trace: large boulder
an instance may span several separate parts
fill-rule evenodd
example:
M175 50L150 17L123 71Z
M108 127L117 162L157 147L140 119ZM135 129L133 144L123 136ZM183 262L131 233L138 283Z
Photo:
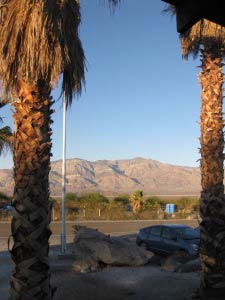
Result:
M201 270L201 266L200 259L198 258L191 260L187 262L186 263L179 266L176 271L181 273L192 272L196 272Z
M119 237L112 237L98 231L94 229L79 226L75 226L75 236L73 246L73 251L75 259L74 266L74 270L81 272L96 271L98 267L103 266L109 265L120 266L141 266L147 264L153 256L152 252L145 250L139 247L133 242L128 239L126 239Z
M194 259L192 258L182 251L177 251L163 260L161 260L161 269L165 271L174 272L186 273L187 272L196 272L201 270L201 265L199 257Z
M174 272L178 271L178 270L182 265L187 263L191 258L185 252L181 251L176 251L178 252L175 252L171 255L167 257L163 260L162 259L161 269L165 271Z

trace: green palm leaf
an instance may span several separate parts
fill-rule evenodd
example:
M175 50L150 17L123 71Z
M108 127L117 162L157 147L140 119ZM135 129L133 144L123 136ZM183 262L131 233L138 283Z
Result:
M5 126L5 127L0 128L0 155L4 153L9 150L12 151L13 149L13 137L11 128L9 126ZM8 102L8 100L2 100L0 103L0 109L4 107ZM3 121L3 119L1 116L0 118L0 122L2 125Z
M12 144L12 142L13 140L11 128L8 126L6 126L0 129L0 155L9 150L12 151L13 142Z

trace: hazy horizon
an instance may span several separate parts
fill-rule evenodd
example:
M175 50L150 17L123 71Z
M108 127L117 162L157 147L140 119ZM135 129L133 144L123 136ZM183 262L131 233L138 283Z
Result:
M66 160L75 160L75 159L87 161L91 162L106 161L125 161L139 159L155 161L163 164L172 165L179 167L197 168L199 168L199 166L195 166L183 165L175 164L163 161L160 161L156 159L144 157L138 157L122 158L108 159L104 158L100 159L91 160L79 157L67 157ZM58 162L58 161L62 161L62 158L58 158L60 159L51 159L51 163ZM13 167L13 165L9 167L4 167L4 168L0 166L0 170L8 169L12 169Z

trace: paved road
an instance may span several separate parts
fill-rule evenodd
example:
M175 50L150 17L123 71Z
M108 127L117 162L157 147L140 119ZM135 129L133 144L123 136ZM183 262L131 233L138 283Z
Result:
M185 224L194 227L198 226L197 220L145 220L143 221L138 220L134 221L87 221L67 222L66 231L67 229L67 235L73 235L73 225L78 224L92 228L95 228L105 233L115 235L124 235L132 233L136 233L139 229L146 226L150 226L156 224L172 223L175 224ZM10 223L8 222L4 223L0 221L0 238L7 238L10 234ZM51 225L53 235L60 235L61 229L61 222L53 222Z

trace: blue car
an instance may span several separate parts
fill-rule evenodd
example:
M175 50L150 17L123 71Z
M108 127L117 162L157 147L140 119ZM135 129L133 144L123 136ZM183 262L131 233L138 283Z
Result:
M167 225L158 225L147 227L140 229L136 239L136 243L140 246L157 254L166 255L170 255L176 252L182 253L182 254L193 258L198 256L199 252L200 235L197 231L190 227L185 225L176 224L169 224Z

